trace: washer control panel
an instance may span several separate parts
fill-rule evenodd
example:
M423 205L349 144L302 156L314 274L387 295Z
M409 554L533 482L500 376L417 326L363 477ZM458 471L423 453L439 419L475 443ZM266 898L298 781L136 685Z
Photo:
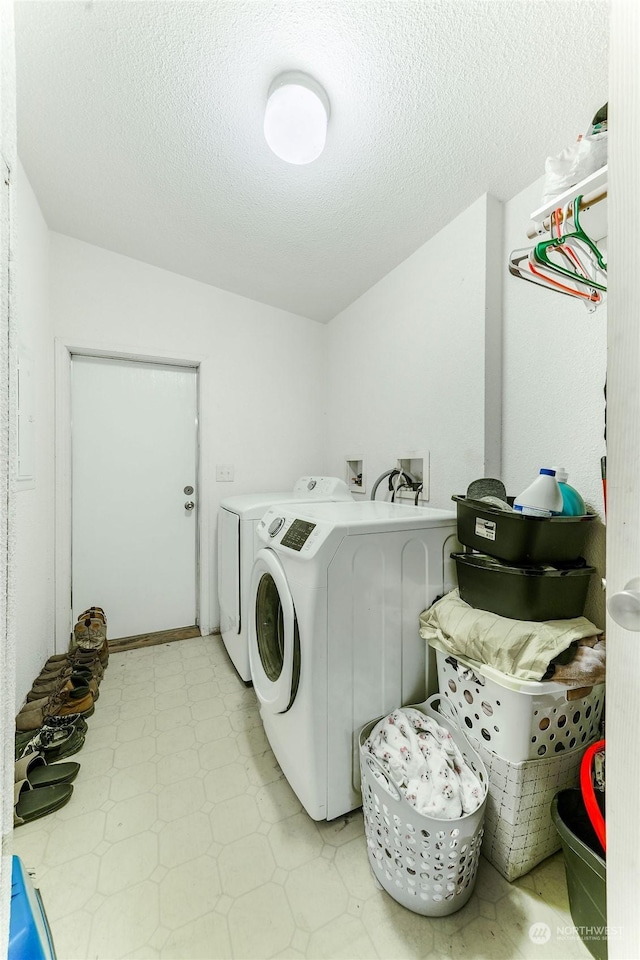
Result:
M307 541L317 524L295 518L290 525L287 531L282 538L281 544L294 550L300 551Z
M316 522L291 515L285 516L275 507L269 509L257 524L256 533L257 539L268 546L282 548L287 552L291 551L301 558L308 558L315 555L320 546L330 534L333 525L321 521Z

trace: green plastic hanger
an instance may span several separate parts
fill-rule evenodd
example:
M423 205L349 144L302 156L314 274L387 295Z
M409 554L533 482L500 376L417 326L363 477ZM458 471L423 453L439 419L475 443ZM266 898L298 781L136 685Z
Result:
M584 279L570 278L563 282L543 274L544 267L534 268L530 261L531 250L528 248L523 250L516 250L511 253L508 265L509 272L514 276L523 279L559 293L581 299L590 313L604 300L600 292L591 288L591 282ZM571 282L575 286L568 286Z
M599 283L593 278L587 278L571 269L561 266L550 259L547 251L560 250L561 246L573 243L584 244L587 253L595 258L595 266L606 274L607 270L607 265L598 247L585 232L580 225L578 213L582 195L578 195L573 202L573 211L574 229L569 233L540 242L533 247L532 254L539 263L555 272L561 273L575 281L603 291L607 290L606 284Z

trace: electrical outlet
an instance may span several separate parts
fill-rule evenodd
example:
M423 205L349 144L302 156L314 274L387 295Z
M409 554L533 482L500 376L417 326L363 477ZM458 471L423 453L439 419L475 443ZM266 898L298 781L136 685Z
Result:
M234 465L217 464L216 467L216 482L232 482L234 479Z

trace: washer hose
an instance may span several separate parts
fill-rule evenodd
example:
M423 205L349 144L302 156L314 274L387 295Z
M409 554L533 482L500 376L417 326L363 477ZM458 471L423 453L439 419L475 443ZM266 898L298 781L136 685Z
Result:
M392 468L379 476L376 480L373 486L370 499L375 500L376 491L381 481L387 477L391 477L399 474L401 477L406 477L409 483L415 483L414 478L405 470L398 468Z

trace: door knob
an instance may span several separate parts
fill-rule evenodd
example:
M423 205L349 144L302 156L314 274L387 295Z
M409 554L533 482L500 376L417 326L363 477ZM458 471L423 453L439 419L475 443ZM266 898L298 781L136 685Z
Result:
M629 581L625 586L624 590L613 595L607 602L608 611L614 621L626 630L633 632L640 632L640 576Z
M195 508L195 503L192 501L187 501L184 506L187 511L191 511Z

